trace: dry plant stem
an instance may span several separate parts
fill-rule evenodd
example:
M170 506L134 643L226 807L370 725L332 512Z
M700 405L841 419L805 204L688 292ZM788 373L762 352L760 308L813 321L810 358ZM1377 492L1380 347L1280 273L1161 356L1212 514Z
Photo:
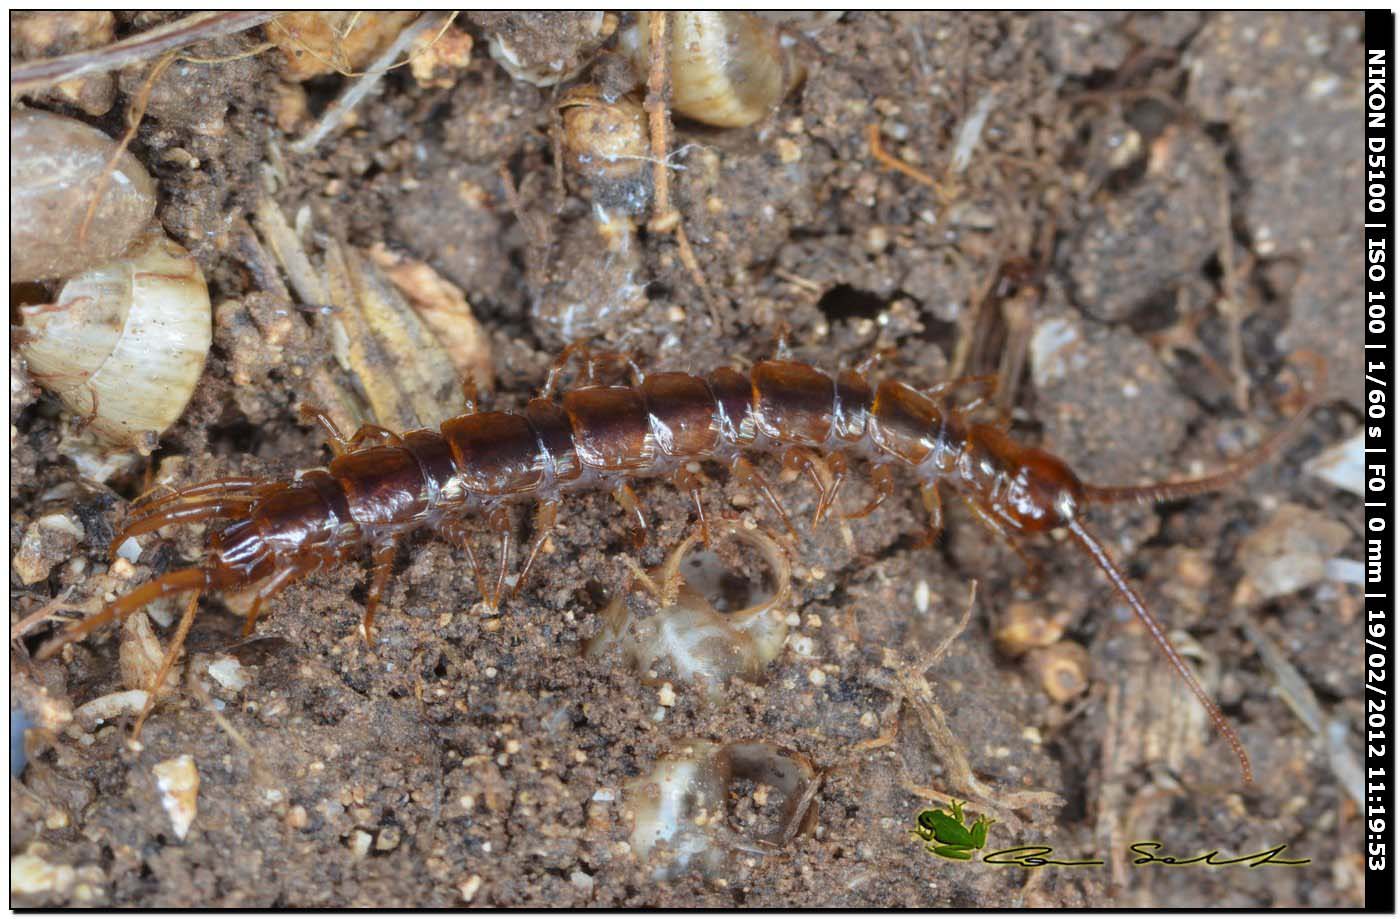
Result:
M115 148L98 181L78 233L79 244L83 243L120 158L134 138L145 113L155 83L174 60L176 56L173 51L167 53L153 65L149 74L143 83L128 112L128 129ZM95 403L92 411L96 413Z
M313 151L367 95L371 92L400 55L404 54L418 38L432 28L446 29L456 15L454 12L431 14L425 13L403 30L375 61L367 71L360 75L326 110L308 133L290 145L291 151L304 156Z
M147 692L147 700L134 725L132 735L133 740L139 739L145 721L156 704L158 693L175 661L179 656L194 619L200 597L199 593L193 593L189 599L175 635L171 639L170 647L162 661L161 665Z
M1218 180L1219 231L1220 235L1219 256L1221 262L1224 288L1224 299L1219 303L1227 321L1228 339L1231 369L1234 384L1233 394L1237 409L1242 412L1248 411L1249 380L1245 371L1241 328L1243 317L1243 306L1239 294L1239 271L1234 260L1234 242L1231 231L1232 221L1228 181L1223 162Z
M724 328L716 299L704 276L690 244L679 213L671 203L669 175L669 107L667 103L670 93L670 17L666 12L654 11L649 18L649 45L650 63L647 92L643 108L648 113L653 169L653 216L647 227L651 232L672 234L676 240L681 261L702 293L716 329Z
M894 156L884 149L881 138L879 124L872 122L867 127L867 139L872 157L881 165L900 172L918 182L936 190L941 202L942 196L938 182L929 174Z
M199 12L103 47L52 58L16 64L11 70L11 95L28 93L83 76L116 70L201 41L238 33L258 26L276 17L278 11L247 11Z
M64 605L75 587L70 586L60 595L46 602L14 624L11 629L10 640L12 644L18 642L35 627L49 619L65 609Z
M932 690L925 673L943 659L953 642L965 632L975 606L979 582L973 580L968 602L954 629L919 663L911 664L897 652L888 649L886 659L893 659L895 678L886 690L895 697L887 710L890 725L877 737L857 744L855 749L860 752L889 745L897 737L899 717L906 702L913 708L938 757L948 771L948 778L953 788L972 797L984 811L1000 819L1006 819L1000 808L1016 808L1028 805L1053 805L1061 801L1056 794L1040 791L1029 791L1000 794L977 778L972 771L965 747L949 727L945 713L933 699ZM942 792L905 780L902 787L921 797L947 797Z

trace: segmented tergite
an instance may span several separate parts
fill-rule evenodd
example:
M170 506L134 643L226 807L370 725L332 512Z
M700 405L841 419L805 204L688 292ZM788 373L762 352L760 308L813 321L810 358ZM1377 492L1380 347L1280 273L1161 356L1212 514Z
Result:
M203 564L172 571L124 595L47 643L41 657L167 594L259 587L246 619L250 632L264 603L290 584L368 549L374 565L363 618L364 637L371 641L374 615L402 539L426 527L469 552L484 599L495 606L503 596L514 534L507 506L526 500L538 503L532 541L513 587L518 591L555 522L564 495L607 488L645 530L645 519L630 486L634 480L666 476L692 496L703 528L700 462L720 463L760 493L786 526L786 513L752 461L759 454L776 455L785 467L806 473L821 491L814 519L819 522L832 508L855 460L868 460L875 499L849 518L867 515L893 494L901 467L917 483L935 535L942 527L940 485L960 494L981 522L1019 550L1020 538L1063 528L1102 571L1191 689L1237 756L1245 782L1253 780L1248 757L1233 729L1181 659L1162 627L1083 518L1092 505L1169 500L1215 490L1236 482L1274 453L1311 408L1311 402L1263 444L1212 476L1147 486L1100 487L1081 482L1060 458L1014 441L1003 425L973 420L986 395L959 404L953 396L966 389L992 390L994 377L962 377L923 391L891 379L872 386L865 365L830 376L805 363L779 359L759 362L746 373L725 366L703 376L673 372L642 373L634 367L632 385L586 385L553 395L572 348L555 363L543 392L520 413L471 411L429 429L399 434L368 425L346 440L321 411L303 410L326 429L334 458L328 468L301 473L288 482L226 477L138 503L113 545L171 524L223 519L231 522L212 534ZM500 565L493 580L482 574L466 538L479 517L498 537ZM180 649L177 640L167 656L167 667ZM1320 377L1321 360L1307 354Z

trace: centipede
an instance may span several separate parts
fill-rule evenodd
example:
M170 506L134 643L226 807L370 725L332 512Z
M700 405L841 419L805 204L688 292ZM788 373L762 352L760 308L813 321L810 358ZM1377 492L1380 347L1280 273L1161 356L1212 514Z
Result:
M1178 653L1159 620L1086 520L1088 509L1105 505L1172 501L1228 488L1274 456L1316 405L1326 369L1320 356L1298 351L1289 359L1311 365L1313 378L1292 418L1259 444L1206 476L1142 485L1097 485L1081 481L1065 461L1043 449L1016 441L1006 420L980 421L977 416L995 392L996 376L965 376L922 389L891 378L871 383L872 358L834 375L782 355L755 363L746 372L724 366L706 373L644 372L624 354L625 382L599 382L594 370L611 356L574 346L555 359L541 392L519 412L479 410L469 388L464 412L439 427L398 433L367 424L346 439L324 412L302 404L302 418L323 428L333 457L327 467L299 472L288 480L224 477L137 499L112 543L112 553L128 539L173 525L213 522L202 563L167 572L119 597L45 642L36 655L41 659L164 596L189 594L187 610L154 684L158 686L178 655L200 595L213 591L256 590L243 629L251 634L265 604L290 585L367 552L372 564L360 631L372 644L375 615L401 545L415 531L428 530L466 552L484 602L493 608L520 591L557 521L564 498L587 491L609 491L643 534L648 524L632 485L642 479L669 479L692 499L699 526L708 533L702 490L704 464L721 464L740 483L753 488L789 532L793 524L756 461L766 456L808 479L819 489L813 525L832 514L853 520L873 513L910 479L928 516L928 537L942 532L944 490L960 495L976 520L1024 557L1024 542L1062 529L1127 604L1233 751L1246 786L1254 781L1248 754L1233 727ZM527 501L535 504L533 536L515 578L507 578L516 537L509 509ZM874 497L860 509L836 511L839 494L859 464L866 468ZM494 578L479 562L471 541L483 521L500 545ZM582 358L588 371L582 381L564 389L558 383L570 361ZM136 733L156 698L150 693Z

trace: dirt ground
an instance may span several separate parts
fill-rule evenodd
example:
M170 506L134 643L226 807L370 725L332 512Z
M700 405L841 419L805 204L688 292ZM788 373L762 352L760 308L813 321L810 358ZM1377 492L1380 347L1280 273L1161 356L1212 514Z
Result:
M1064 539L1029 544L1040 578L952 500L941 540L921 545L925 514L909 481L868 518L812 530L813 488L789 475L776 489L796 524L787 642L756 683L734 678L710 696L663 664L638 674L620 653L579 654L629 573L620 556L655 566L695 525L690 500L662 480L637 486L653 530L641 549L606 493L571 498L522 595L486 612L463 552L423 533L399 556L371 650L359 638L367 564L318 574L283 593L243 641L239 598L205 597L175 688L131 744L129 715L97 722L73 709L128 687L117 657L132 639L107 628L42 664L30 658L55 621L11 641L11 701L30 726L28 765L11 782L12 905L145 906L1353 907L1361 905L1359 587L1344 574L1361 552L1357 495L1326 482L1309 462L1359 430L1360 257L1352 227L1361 184L1361 14L846 14L785 23L806 79L759 125L718 129L675 116L669 190L713 303L698 285L674 233L653 224L652 167L600 178L560 149L558 104L571 85L634 82L615 45L633 18L464 14L420 48L438 65L397 69L306 153L296 146L358 76L293 74L272 26L193 45L155 81L130 149L159 182L158 221L200 261L215 305L214 346L190 406L153 454L98 477L66 411L12 368L11 551L44 514L71 513L83 529L30 585L11 572L11 627L54 599L77 610L200 557L202 528L168 528L120 571L106 553L128 502L154 480L177 486L227 474L284 477L329 460L319 432L296 417L299 400L329 401L336 417L405 426L375 410L377 387L403 397L422 424L461 405L454 378L430 400L392 355L338 362L329 305L278 255L278 221L320 274L422 264L466 295L495 408L521 409L564 344L579 339L639 354L646 367L697 371L769 357L784 330L796 358L833 370L888 348L876 372L927 387L955 373L998 373L1013 435L1061 454L1087 482L1136 483L1213 469L1286 423L1291 352L1305 345L1328 359L1326 397L1278 459L1218 496L1092 512L1090 519L1222 706L1252 756L1257 784L1245 788L1230 750L1101 575ZM783 794L737 778L700 837L713 867L669 871L666 846L641 860L630 838L645 776L689 739L769 742L811 760L815 827L764 843ZM1029 868L939 859L912 836L916 814L949 794L994 817L987 849L1038 843L1103 866ZM108 78L109 107L42 90L24 103L77 117L118 138L151 70L147 60ZM1215 868L1133 865L1128 845L1149 839L1176 855L1253 853L1283 844L1307 865ZM712 513L775 527L754 492L714 468L704 497ZM188 833L175 833L168 765L188 754L199 779ZM64 38L11 42L12 59L34 60L85 46ZM559 84L535 86L502 68L502 45L517 71L583 68ZM954 631L976 581L972 621L932 669L915 666ZM1058 643L1013 657L1006 639L1018 622ZM114 40L155 27L172 15L115 13ZM860 473L842 501L855 508L874 494ZM657 608L639 592L628 602L644 618Z

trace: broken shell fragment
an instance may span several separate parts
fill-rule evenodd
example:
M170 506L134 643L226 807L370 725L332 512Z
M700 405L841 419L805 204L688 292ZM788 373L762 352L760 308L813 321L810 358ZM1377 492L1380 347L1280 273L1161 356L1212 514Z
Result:
M618 645L634 670L644 673L666 660L681 680L702 685L711 699L718 697L733 676L756 682L761 680L763 668L777 656L786 641L788 629L784 607L790 592L790 565L782 548L765 534L722 522L715 526L716 534L756 549L770 572L773 586L770 593L756 580L742 581L737 585L726 579L726 568L715 551L695 549L702 536L695 532L671 551L666 561L649 575L650 583L660 591L661 610L647 619L634 620L624 593L615 598L602 615L603 629L585 645L585 653L595 657ZM728 612L718 610L710 598L723 596L726 588L744 593L733 603L741 608Z
M84 529L75 515L69 512L55 512L43 516L29 525L25 530L18 549L12 561L12 570L23 584L30 585L46 579L53 567L71 557L73 551L84 537Z
M719 744L699 739L686 739L673 744L672 752L659 758L651 771L630 781L625 787L625 801L635 820L629 844L640 859L646 860L659 845L667 847L670 859L654 867L653 878L664 880L694 869L710 877L722 873L733 848L760 855L773 854L798 835L814 831L818 820L817 792L821 780L809 757L766 741ZM747 786L768 788L762 802L775 816L773 827L762 833L730 827L731 801ZM719 842L716 837L724 830L740 836L738 841Z
M22 324L19 349L34 380L52 392L108 444L150 451L160 435L180 417L200 378L212 339L212 316L208 291L201 269L189 253L155 227L143 235L124 256L68 280L54 303L20 305Z
M486 34L489 54L512 78L538 86L551 86L573 78L590 62L594 52L616 27L616 19L602 11L514 11L507 13L476 13L471 18Z
M336 72L346 75L354 74L370 64L417 17L415 12L318 11L290 13L277 17L265 27L267 38L283 53L280 74L287 81L298 82Z
M104 133L77 120L37 110L11 111L10 128L10 282L15 283L70 277L121 256L145 228L154 214L156 185L146 169L127 151L112 162L118 144Z
M199 786L199 775L192 757L186 754L156 764L153 769L161 796L161 802L169 817L175 834L181 841L185 838L197 813L197 798Z

